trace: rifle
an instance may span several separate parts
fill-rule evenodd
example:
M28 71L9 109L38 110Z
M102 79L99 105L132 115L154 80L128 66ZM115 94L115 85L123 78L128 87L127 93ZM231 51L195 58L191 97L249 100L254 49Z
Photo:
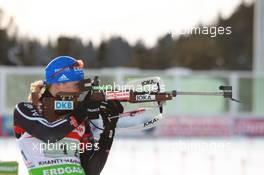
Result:
M155 77L145 78L137 80L132 81L126 85L129 87L134 87L137 85L142 88L140 90L130 89L132 88L124 89L114 89L107 86L100 86L99 76L95 76L93 80L89 79L85 79L79 82L80 93L73 93L61 92L57 94L56 98L52 98L48 97L43 99L43 104L44 108L43 110L44 114L48 119L52 120L52 115L64 112L68 112L72 110L79 105L82 100L81 98L77 98L82 94L89 93L90 97L89 100L95 101L97 102L111 100L117 100L121 102L136 103L145 103L154 102L157 104L154 106L144 106L140 108L129 111L123 113L118 116L114 116L110 118L121 117L119 118L128 117L134 117L147 111L148 108L158 108L159 114L154 117L150 120L143 123L137 126L130 127L129 129L144 129L151 128L157 125L159 121L163 118L163 114L164 102L171 100L178 96L184 95L213 96L220 96L233 101L240 102L232 97L232 86L219 86L220 91L216 92L189 92L173 90L168 92L164 88L162 89L161 85L164 85L159 77ZM146 89L141 87L153 87Z

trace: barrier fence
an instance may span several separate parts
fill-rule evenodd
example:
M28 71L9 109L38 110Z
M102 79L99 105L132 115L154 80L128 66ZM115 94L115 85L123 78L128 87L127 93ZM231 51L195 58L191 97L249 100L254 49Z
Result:
M190 136L195 135L206 135L210 136L225 135L237 135L241 134L250 135L263 135L263 124L262 117L264 120L264 95L263 91L264 87L264 75L255 75L250 72L207 71L192 71L184 69L170 69L161 71L155 70L145 70L122 68L117 68L113 69L108 69L86 70L85 76L91 78L96 75L100 76L101 84L108 84L113 85L114 82L121 85L134 78L160 76L166 86L166 90L195 91L217 91L220 85L233 85L233 96L243 102L241 103L236 103L220 97L212 97L178 96L175 100L167 102L165 109L165 119L161 125L150 133L160 135ZM43 79L44 68L40 67L0 67L0 135L12 135L10 129L12 125L12 113L15 106L18 102L26 101L29 91L29 87L30 83L36 80Z
M237 116L238 117L214 116L209 117L185 116L176 116L164 118L158 126L152 129L143 131L144 132L127 133L117 132L117 135L121 137L129 135L132 136L143 137L147 136L152 137L222 137L245 136L250 136L248 137L257 136L264 136L264 117L254 117L250 116L246 117L245 116L241 117ZM11 116L3 115L5 116L0 117L0 136L13 136L13 122Z

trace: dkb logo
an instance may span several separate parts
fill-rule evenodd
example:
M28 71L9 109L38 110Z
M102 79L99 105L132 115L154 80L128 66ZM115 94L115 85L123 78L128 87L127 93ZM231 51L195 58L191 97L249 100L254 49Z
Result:
M55 105L53 106L55 106L55 110L73 110L73 101L55 101Z

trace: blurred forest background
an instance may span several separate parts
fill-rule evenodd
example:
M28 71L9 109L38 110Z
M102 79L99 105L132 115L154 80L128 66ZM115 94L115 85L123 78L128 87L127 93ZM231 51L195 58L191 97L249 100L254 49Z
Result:
M83 59L87 68L116 67L134 67L144 69L162 69L176 67L184 67L196 70L252 70L253 28L253 9L254 3L250 4L242 3L233 13L229 18L223 19L220 14L213 24L208 24L208 27L215 26L232 27L232 35L219 35L216 37L211 37L208 35L182 35L176 39L168 33L158 38L156 44L152 47L146 47L143 41L138 41L133 45L129 44L125 39L119 36L114 36L107 40L102 41L97 47L91 42L84 43L81 38L62 36L58 37L55 42L50 42L43 44L39 41L35 39L24 38L18 37L19 29L16 25L13 18L10 18L8 25L3 26L2 23L5 13L2 9L0 13L0 65L12 65L35 66L46 65L53 57L60 55L69 55L79 59Z

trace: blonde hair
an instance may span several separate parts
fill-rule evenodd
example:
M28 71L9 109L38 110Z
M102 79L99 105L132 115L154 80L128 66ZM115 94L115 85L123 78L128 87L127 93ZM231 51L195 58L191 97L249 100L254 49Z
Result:
M30 93L28 97L28 101L31 102L33 102L33 98L35 98L40 99L41 95L42 95L46 88L46 87L43 81L41 80L37 80L39 81L36 81L30 84ZM36 97L31 97L34 95Z

